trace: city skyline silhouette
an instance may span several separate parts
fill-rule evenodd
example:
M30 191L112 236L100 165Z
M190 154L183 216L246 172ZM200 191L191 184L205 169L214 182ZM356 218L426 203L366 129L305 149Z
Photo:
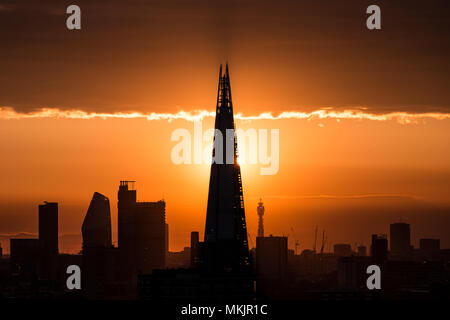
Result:
M80 0L70 6L49 0L4 0L0 5L0 137L2 178L0 182L0 298L101 299L164 301L220 301L226 299L257 301L359 300L448 299L450 275L450 147L450 81L450 7L446 1L399 0L394 3L369 3L357 0L320 2L272 0L191 1L125 0L120 3L95 0ZM80 27L70 29L71 18ZM71 271L74 284L66 282ZM381 289L376 274L381 272ZM368 273L374 272L371 285Z

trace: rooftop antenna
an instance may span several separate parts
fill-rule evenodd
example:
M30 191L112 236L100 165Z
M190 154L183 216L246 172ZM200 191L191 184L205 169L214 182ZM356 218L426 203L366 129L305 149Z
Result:
M260 200L257 207L258 221L258 237L264 237L264 224L263 217L265 212L265 208L261 198L260 199Z
M131 190L135 190L135 185L136 181L133 181L123 180L121 181L120 182L120 186L125 186Z

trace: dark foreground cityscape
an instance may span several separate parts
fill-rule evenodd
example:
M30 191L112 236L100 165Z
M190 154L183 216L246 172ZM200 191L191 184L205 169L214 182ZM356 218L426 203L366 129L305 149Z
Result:
M243 193L240 168L237 162L237 142L234 138L234 164L211 164L211 170L204 240L200 242L200 234L197 230L191 233L190 246L179 252L168 252L169 227L165 220L165 201L137 202L137 192L134 187L134 181L120 181L118 193L118 247L112 245L110 200L95 191L82 226L83 245L81 254L58 254L58 203L46 202L39 206L39 239L10 239L10 256L3 256L0 248L0 298L13 299L104 299L168 301L221 301L232 299L244 301L277 300L430 299L448 299L450 295L450 249L440 249L440 239L420 239L420 248L412 248L410 225L404 222L391 223L389 236L373 234L370 248L363 246L353 247L349 244L335 244L333 253L324 253L325 233L317 235L313 248L300 252L288 249L288 237L264 235L264 205L261 199L255 212L259 215L258 235L255 249L248 246ZM222 132L235 128L228 65L223 73L220 69L215 128ZM368 287L367 280L370 275L366 271L373 264L381 269L381 289ZM81 286L69 287L68 282L71 274L69 266L79 267L81 274ZM225 143L221 154L226 154Z

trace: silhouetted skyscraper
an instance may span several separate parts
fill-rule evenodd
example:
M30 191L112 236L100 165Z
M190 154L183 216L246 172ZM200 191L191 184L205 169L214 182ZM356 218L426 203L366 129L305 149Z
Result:
M166 257L166 240L165 205L165 201L151 202L136 202L136 190L133 190L132 181L121 181L118 193L118 243L124 277L125 276L135 287L137 279L137 274L142 273L150 274L155 269L161 269L165 267Z
M391 255L399 257L406 257L411 252L410 233L410 225L406 223L394 223L390 225L390 243Z
M215 159L211 166L209 190L204 242L206 250L205 259L208 265L217 271L233 269L249 266L249 256L245 216L243 191L240 167L237 161L237 142L234 132L235 127L229 73L227 64L225 74L222 74L222 65L220 68L217 106L216 110L215 129L221 132L223 139L223 143L219 143L217 134L214 139L213 159ZM233 153L227 152L227 145L232 147Z
M112 247L111 225L110 204L109 199L101 194L96 192L94 194L82 225L83 247Z
M374 234L372 235L371 252L371 256L374 263L378 265L382 265L383 264L387 261L388 257L388 241L386 235L381 235Z
M39 249L40 247L38 274L40 278L52 280L56 280L56 274L59 250L58 249L58 203L46 202L39 206L39 219L38 217L39 225Z
M103 299L109 295L109 287L114 280L117 261L117 249L112 247L110 204L109 199L101 194L95 192L91 201L82 225L83 247L83 252L82 261L83 265L82 282L84 297L90 299Z
M258 202L257 213L259 218L258 221L258 237L264 237L264 227L263 218L265 210L262 200L261 198L259 204Z
M39 206L39 239L41 250L43 254L47 254L58 255L58 203L46 202Z

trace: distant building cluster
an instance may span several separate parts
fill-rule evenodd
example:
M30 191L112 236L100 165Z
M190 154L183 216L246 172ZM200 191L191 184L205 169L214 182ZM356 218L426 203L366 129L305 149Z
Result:
M165 269L168 249L168 228L165 222L165 202L136 202L136 190L130 189L131 182L123 181L119 185L118 200L118 247L112 246L110 203L108 198L96 192L93 196L81 228L83 240L81 255L58 254L58 203L47 202L39 206L39 239L10 239L10 257L1 259L0 272L1 286L0 296L15 298L74 296L80 298L97 299L120 298L130 299L137 298L137 274L150 273L155 269ZM79 265L82 271L82 292L66 290L66 270L69 265Z

